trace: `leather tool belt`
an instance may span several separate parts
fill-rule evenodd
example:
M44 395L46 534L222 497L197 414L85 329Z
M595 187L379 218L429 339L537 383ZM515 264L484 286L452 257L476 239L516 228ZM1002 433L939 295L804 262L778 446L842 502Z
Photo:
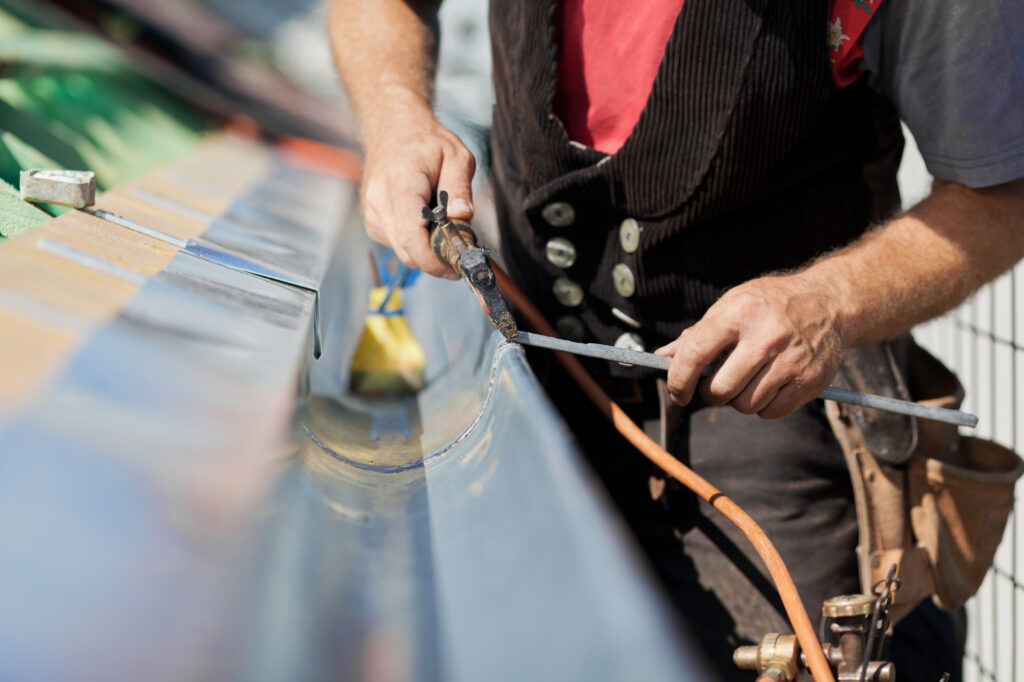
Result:
M940 608L956 609L977 591L992 563L1012 507L1015 482L1024 470L1024 462L1013 452L992 442L959 434L955 426L826 401L826 413L844 452L850 470L859 524L858 561L863 592L872 594L874 584L883 579L894 562L898 567L899 588L894 597L894 622L904 616L929 595ZM880 344L847 353L834 383L843 387L954 409L960 408L964 393L960 382L945 366L906 336L890 344Z

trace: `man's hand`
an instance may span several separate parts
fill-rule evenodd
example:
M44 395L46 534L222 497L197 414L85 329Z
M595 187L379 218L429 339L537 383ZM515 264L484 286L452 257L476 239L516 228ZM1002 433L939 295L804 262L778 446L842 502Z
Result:
M668 390L674 402L683 406L690 402L698 385L703 400L711 405L731 404L740 412L768 418L779 418L790 414L817 395L831 383L841 360L844 346L834 299L836 293L828 285L804 273L758 278L731 289L711 307L699 322L682 333L679 338L655 353L674 356L668 377ZM721 355L721 359L711 375L702 380L701 373L706 366L713 365Z
M436 258L428 243L427 222L421 218L421 209L429 204L438 189L445 189L449 194L448 217L469 221L473 215L471 182L475 169L475 159L455 134L440 125L428 109L413 113L405 113L374 138L368 139L361 191L361 202L367 233L373 240L391 247L402 262L432 275L457 279L450 266Z

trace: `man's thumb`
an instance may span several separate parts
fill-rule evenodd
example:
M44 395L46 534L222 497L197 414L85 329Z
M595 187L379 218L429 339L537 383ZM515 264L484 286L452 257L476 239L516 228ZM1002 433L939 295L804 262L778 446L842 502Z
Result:
M438 190L447 191L449 198L447 213L449 217L465 221L471 220L474 213L472 198L472 191L470 183L475 169L471 155L467 163L459 159L448 159L440 173Z
M450 199L447 210L448 217L466 221L472 220L474 209L470 200L461 196L456 196Z

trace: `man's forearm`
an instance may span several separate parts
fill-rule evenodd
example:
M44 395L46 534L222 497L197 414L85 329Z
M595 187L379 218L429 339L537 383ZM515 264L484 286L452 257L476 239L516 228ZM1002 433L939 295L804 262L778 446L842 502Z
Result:
M844 347L855 347L893 338L919 323L937 317L960 304L984 284L1011 268L1024 254L1024 179L997 187L975 191L954 183L937 182L932 194L914 208L846 248L819 260L804 271L804 276L817 280L834 291Z
M418 2L402 0L331 0L328 15L328 29L338 70L351 102L365 145L386 133L392 122L413 110L430 111L433 92L433 79L438 47L437 16L438 1L422 0Z

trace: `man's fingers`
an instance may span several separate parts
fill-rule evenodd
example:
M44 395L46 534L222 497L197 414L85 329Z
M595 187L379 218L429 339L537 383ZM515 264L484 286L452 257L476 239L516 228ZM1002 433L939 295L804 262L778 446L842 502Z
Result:
M757 412L758 416L767 419L778 419L790 415L808 401L804 398L805 391L792 382L782 387L768 405Z
M412 223L408 228L400 230L395 236L393 247L400 260L407 265L437 277L443 277L451 279L457 278L450 265L439 260L434 254L430 247L428 237L429 233L425 223Z
M711 321L701 321L686 330L678 339L679 343L669 370L668 381L668 390L674 402L680 405L687 405L692 398L704 367L708 366L724 351L735 343L737 334L735 329L720 326Z
M766 408L773 400L783 385L778 376L777 370L769 363L762 367L760 371L750 380L742 392L731 400L731 404L736 410L744 414L755 414Z
M669 392L676 403L685 406L691 399L698 384L705 401L712 405L732 404L740 412L774 418L785 416L819 395L831 379L841 358L843 339L836 324L837 314L820 282L795 275L760 277L728 291L710 308L701 321L686 331L674 342L656 351L661 354L674 353L668 381ZM708 380L700 381L701 370L712 363L723 350L730 353Z
M429 245L429 233L426 221L422 218L421 211L428 203L430 195L430 184L426 176L419 176L414 182L396 187L391 203L392 213L391 217L392 225L389 231L393 247L400 260L408 266L416 268L434 276L447 277L454 274L449 265L444 263L435 256Z
M699 383L701 395L707 404L714 406L725 405L742 393L751 381L764 367L766 360L763 353L752 351L749 344L740 343L727 357L708 379Z
M757 411L758 416L768 419L775 419L787 416L795 411L808 402L820 396L821 392L830 384L833 375L829 374L809 375L805 373L796 375L782 386L774 397L761 409Z
M668 344L659 348L654 351L654 354L665 356L673 356L679 348L680 341L678 338Z

